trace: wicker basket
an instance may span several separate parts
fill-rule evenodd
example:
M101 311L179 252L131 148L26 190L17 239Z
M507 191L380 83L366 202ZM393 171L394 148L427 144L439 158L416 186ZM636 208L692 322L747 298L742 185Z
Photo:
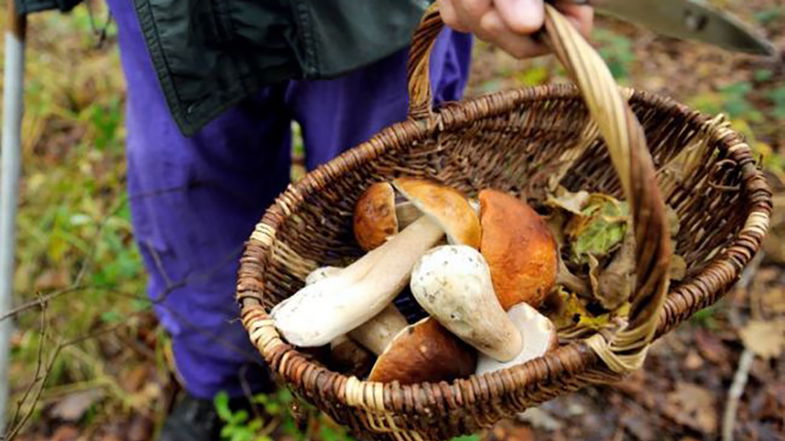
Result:
M236 291L245 328L274 373L302 399L308 401L366 440L440 440L473 432L557 396L591 384L613 381L642 365L649 344L700 309L712 304L731 286L758 249L768 227L772 195L745 142L720 118L703 115L665 98L617 87L600 57L554 8L547 6L545 39L579 87L560 85L505 91L432 109L427 65L431 46L442 25L435 7L430 7L414 37L409 68L410 119L390 127L308 175L281 195L254 230L241 261ZM524 196L535 206L555 182L573 190L583 189L610 193L629 201L636 242L636 287L627 325L614 333L600 333L571 341L545 356L505 370L455 381L407 385L366 382L333 372L281 339L267 313L273 306L302 287L306 274L319 265L343 265L347 259L361 256L352 236L352 210L356 200L368 184L405 174L438 180L475 196L480 189L490 187ZM665 211L666 202L680 215L675 251L688 262L687 278L669 287L668 266L672 251Z

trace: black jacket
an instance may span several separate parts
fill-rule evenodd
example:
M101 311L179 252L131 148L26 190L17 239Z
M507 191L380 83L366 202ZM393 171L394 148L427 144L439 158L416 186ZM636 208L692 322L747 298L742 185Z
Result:
M319 79L330 78L371 63L406 46L414 29L430 0L134 0L139 20L169 109L182 132L189 136L219 114L261 87L290 79ZM28 13L50 9L71 10L81 0L16 0L18 11Z

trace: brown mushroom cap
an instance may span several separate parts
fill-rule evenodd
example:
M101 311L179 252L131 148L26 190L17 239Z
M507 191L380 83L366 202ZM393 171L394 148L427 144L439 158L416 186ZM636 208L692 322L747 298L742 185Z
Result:
M369 186L356 202L353 221L355 238L363 250L371 250L381 245L391 236L399 232L399 226L395 208L395 192L392 185L388 182L378 182Z
M480 245L481 230L478 216L465 195L456 189L428 180L406 177L393 180L394 187L416 206L419 210L433 219L442 227L451 243L467 245L477 249Z
M390 343L385 351L378 358L369 376L369 381L384 382L397 381L402 384L409 384L421 382L429 382L450 381L457 378L466 377L474 373L477 360L477 353L439 324L435 319L428 317L402 330Z
M544 220L529 205L510 195L496 190L487 189L480 192L482 239L480 249L489 266L495 292L504 309L507 310L518 303L525 302L535 307L540 305L555 284L558 268L558 250L556 242Z

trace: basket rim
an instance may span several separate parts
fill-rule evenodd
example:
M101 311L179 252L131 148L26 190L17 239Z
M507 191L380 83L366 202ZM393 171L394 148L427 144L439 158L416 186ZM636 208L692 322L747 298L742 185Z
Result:
M601 361L583 340L576 340L533 360L497 371L439 383L427 382L406 385L371 382L344 375L312 362L297 347L287 344L275 330L275 338L253 342L271 368L289 385L344 406L393 410L402 414L419 413L415 400L423 389L429 389L444 401L447 410L465 407L465 401L492 397L491 390L500 390L505 395L526 385L566 376L581 376ZM278 226L325 182L338 178L340 174L380 155L391 145L404 145L445 130L472 124L470 120L460 117L466 109L472 109L473 121L498 116L533 100L577 99L581 106L579 90L571 84L551 84L532 87L506 90L446 103L426 117L398 122L380 131L367 141L352 148L312 171L299 181L290 185L266 211L245 247L238 276L236 299L240 306L245 328L250 334L255 321L270 321L263 300L264 274L248 269L249 265L264 268ZM748 146L738 132L707 125L714 117L704 114L668 97L632 88L620 87L629 102L652 106L697 127L706 127L708 138L726 151L743 176L739 190L745 197L739 200L746 213L742 228L727 240L722 251L711 257L697 273L668 291L653 342L700 309L714 303L734 282L758 250L767 231L772 207L771 191ZM377 392L367 397L347 397L344 386L351 381L364 385ZM262 261L248 253L253 245L262 249ZM282 363L299 357L305 365L291 370L292 363ZM480 396L464 396L473 391L486 391Z

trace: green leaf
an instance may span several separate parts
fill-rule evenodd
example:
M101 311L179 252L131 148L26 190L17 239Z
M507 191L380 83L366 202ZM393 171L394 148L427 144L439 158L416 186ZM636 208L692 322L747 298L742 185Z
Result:
M227 422L232 419L232 413L229 407L229 397L227 393L221 390L214 398L214 406L218 415L220 419Z
M592 194L580 215L574 216L567 225L566 232L571 244L571 253L570 260L577 264L583 264L588 263L590 254L598 258L602 258L620 244L625 235L629 213L627 203L618 201L610 196L599 194Z
M471 435L466 435L458 437L453 438L451 441L479 441L481 437L477 434L473 434Z
M754 14L754 18L760 23L765 25L770 23L774 21L782 16L783 12L780 8L776 7L772 7L772 8L761 11Z
M248 420L248 412L245 410L239 410L239 411L233 414L231 420L232 424L243 423Z
M782 86L773 90L768 93L768 97L774 105L774 115L779 118L785 118L785 86Z
M754 75L754 79L759 82L764 82L769 80L773 77L773 73L771 70L767 69L759 69L755 71Z
M225 438L230 438L232 437L234 432L235 432L235 426L226 425L222 427L220 434L222 438L227 439Z

